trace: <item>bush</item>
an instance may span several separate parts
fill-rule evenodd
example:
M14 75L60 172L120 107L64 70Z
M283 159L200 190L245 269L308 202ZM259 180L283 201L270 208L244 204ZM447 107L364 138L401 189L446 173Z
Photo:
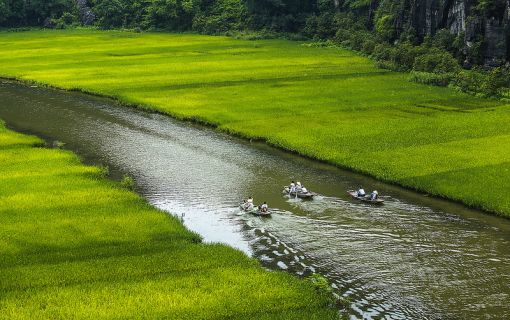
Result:
M221 0L219 1L215 1L198 13L193 17L192 29L199 32L209 34L216 34L242 30L246 19L246 9L240 0Z
M376 20L375 25L375 29L378 35L383 39L387 41L390 41L394 39L395 35L394 21L395 17L392 15L383 15Z
M119 0L97 0L93 9L94 14L98 17L97 21L99 26L104 29L109 29L119 27L123 27L125 23L125 8L123 3Z
M78 18L74 15L72 13L66 12L58 19L51 19L51 23L55 28L60 29L64 29L72 26L78 24Z
M376 41L375 41L371 39L367 39L363 42L362 46L361 51L366 54L371 55L374 51L377 44Z
M510 69L503 67L498 67L490 70L486 77L486 81L483 83L482 88L483 92L489 96L497 97L501 97L506 88L510 87Z
M484 77L483 73L473 70L469 71L465 70L461 70L451 82L451 87L452 87L460 91L470 93L474 93L478 92L481 85L484 81L483 77Z
M135 180L131 177L127 175L125 175L121 178L123 179L120 181L121 186L129 190L134 190L135 184Z
M469 70L463 70L458 73L452 81L451 86L460 91L473 94L484 97L494 97L498 98L502 97L507 88L510 86L510 72L509 68L497 67L488 72L479 69Z
M437 48L443 49L447 51L451 52L454 50L454 46L456 43L456 35L452 34L448 29L442 29L438 31L437 31L435 35L431 40L433 46Z
M431 51L426 53L422 55L417 56L414 61L413 69L414 71L431 72L440 74L443 73L455 73L460 71L460 66L458 62L450 53L436 49L431 49Z
M411 71L409 79L410 81L425 84L439 86L447 86L450 82L454 76L454 74L441 73L441 74L427 72Z
M394 60L396 53L396 49L392 46L388 44L384 43L380 43L375 46L371 57L378 61L394 61Z
M394 63L399 66L399 71L409 71L414 67L416 57L417 57L426 53L428 49L422 46L415 46L408 42L404 43L395 46L396 50L395 51Z
M331 38L335 36L336 29L333 20L333 15L329 14L318 15L312 15L306 19L305 25L303 29L303 33L310 38L325 39Z
M376 67L382 69L392 70L393 71L398 70L398 66L393 62L392 61L380 60L381 61L376 61Z

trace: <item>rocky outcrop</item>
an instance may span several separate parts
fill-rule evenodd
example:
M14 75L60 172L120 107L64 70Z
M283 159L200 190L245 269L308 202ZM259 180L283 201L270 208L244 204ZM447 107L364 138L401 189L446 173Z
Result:
M472 47L478 43L481 47L484 65L488 67L498 66L510 61L510 0L491 0L483 8L478 0L394 0L393 7L400 6L400 11L395 22L397 29L397 35L409 28L415 32L417 37L421 39L428 35L433 35L441 29L445 29L458 36L464 35L465 52L469 52Z
M450 0L451 6L447 4L443 11L443 17L442 24L448 27L451 33L458 35L466 31L466 5L464 0Z
M93 24L95 20L95 16L91 9L88 5L87 0L76 0L76 4L78 9L79 15L80 20L82 24L87 25L91 25Z
M490 67L498 66L504 64L507 59L507 49L508 43L507 39L508 37L506 31L508 27L507 23L508 21L499 20L494 17L485 20L484 28L485 36L485 43L484 54L485 66Z

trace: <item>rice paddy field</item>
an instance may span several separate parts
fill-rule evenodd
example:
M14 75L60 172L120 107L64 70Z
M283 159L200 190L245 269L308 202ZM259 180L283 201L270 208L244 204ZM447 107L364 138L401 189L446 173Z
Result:
M279 40L246 41L229 38L187 34L135 33L117 31L65 30L65 31L0 32L0 75L49 85L66 89L74 89L114 97L123 102L166 113L179 118L193 119L215 125L220 129L243 136L263 139L271 144L417 190L455 200L502 215L510 216L510 199L506 194L510 188L510 106L504 102L482 99L459 93L447 88L433 87L407 82L408 75L375 68L371 60L339 48L317 48L304 43Z
M255 259L224 245L200 243L200 237L186 229L178 219L153 208L137 195L104 178L101 169L80 164L78 158L70 152L36 147L42 143L39 139L8 131L0 124L0 319L119 319L123 318L214 319L336 319L336 311L328 307L330 298L314 289L311 283L280 272L266 272Z

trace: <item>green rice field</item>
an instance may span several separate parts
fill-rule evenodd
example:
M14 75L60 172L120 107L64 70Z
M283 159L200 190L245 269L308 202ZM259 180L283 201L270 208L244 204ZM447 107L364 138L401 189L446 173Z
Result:
M337 319L336 312L329 307L329 299L325 293L318 292L309 281L300 280L288 274L264 270L257 261L225 245L200 243L200 237L186 229L178 219L153 208L137 195L104 178L101 169L80 164L78 158L70 152L36 147L42 143L36 138L8 131L0 124L0 319L171 319Z
M407 81L408 75L375 68L372 61L346 50L335 48L316 48L303 43L280 40L265 40L249 41L229 38L187 34L135 33L117 31L65 30L65 31L0 32L0 75L114 97L123 102L167 113L173 116L210 123L225 131L248 137L264 139L271 144L414 189L463 202L468 205L504 215L510 216L510 199L506 194L510 188L510 108L508 104L493 100L486 100L456 92L450 89L421 85Z

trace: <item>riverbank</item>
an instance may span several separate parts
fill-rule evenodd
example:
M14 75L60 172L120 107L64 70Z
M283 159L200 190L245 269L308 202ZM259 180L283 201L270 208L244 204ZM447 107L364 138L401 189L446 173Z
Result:
M42 142L37 138L12 132L0 124L0 252L2 258L0 265L0 319L50 318L55 319L82 318L117 318L234 319L334 319L337 312L327 307L329 298L318 294L308 281L301 281L287 274L265 271L257 261L232 248L217 244L202 244L198 235L186 230L178 219L153 208L137 195L104 178L104 174L99 168L82 165L74 154L63 150L39 148Z
M65 89L73 89L113 97L124 103L159 111L173 116L212 124L222 130L246 137L266 140L270 144L416 190L465 203L470 206L510 216L510 200L504 194L510 187L510 154L507 150L510 144L510 107L502 102L477 98L445 88L432 87L408 82L406 74L391 72L375 68L370 60L338 48L313 48L302 43L279 40L244 41L223 37L154 33L144 34L114 31L73 30L45 31L1 33L0 64L3 76L38 82Z

